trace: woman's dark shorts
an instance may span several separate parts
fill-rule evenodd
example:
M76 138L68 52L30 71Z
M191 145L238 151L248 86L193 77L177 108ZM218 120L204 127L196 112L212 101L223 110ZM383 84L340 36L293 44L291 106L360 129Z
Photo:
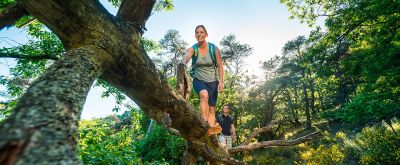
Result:
M209 106L215 106L217 101L218 93L218 81L208 82L204 82L195 78L194 77L193 83L193 87L198 95L201 90L207 90L209 98L208 101Z

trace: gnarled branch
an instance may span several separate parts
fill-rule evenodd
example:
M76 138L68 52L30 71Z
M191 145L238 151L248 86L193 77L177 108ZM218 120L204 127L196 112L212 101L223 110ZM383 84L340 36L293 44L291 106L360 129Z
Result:
M250 135L242 145L246 145L250 144L251 140L259 134L263 132L265 132L273 128L271 127L277 124L279 125L284 123L287 122L291 122L291 120L274 120L272 121L271 122L267 124L267 126L257 129L253 130L253 131Z
M14 4L9 6L0 13L0 30L4 28L4 27L8 27L12 25L22 17L25 15L29 14L28 13L23 7L17 4Z
M188 100L190 96L191 85L191 81L189 76L186 71L186 65L181 63L182 64L178 64L177 69L177 90L180 95L186 100Z
M139 28L143 35L143 31L146 30L145 25L146 22L150 15L152 11L152 9L156 1L154 0L124 0L121 4L121 6L118 11L117 16L119 18L130 23Z
M204 143L194 140L190 142L194 145L200 146L195 148L201 148L203 153L207 159L211 160L218 161L229 164L234 165L241 165L246 163L242 162L230 157L229 155L223 155L219 154L214 150ZM216 141L218 140L216 139L211 139Z
M277 140L265 141L253 144L247 145L243 145L236 147L231 148L227 151L230 153L235 153L243 151L249 151L261 148L271 147L282 146L292 146L303 143L307 141L309 141L321 136L322 136L321 132L315 132L298 138L291 140Z

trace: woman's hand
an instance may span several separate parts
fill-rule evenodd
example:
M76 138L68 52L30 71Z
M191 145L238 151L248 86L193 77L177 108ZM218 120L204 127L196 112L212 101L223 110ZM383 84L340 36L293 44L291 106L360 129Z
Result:
M224 86L224 82L222 81L220 81L218 85L218 91L220 94L223 90Z

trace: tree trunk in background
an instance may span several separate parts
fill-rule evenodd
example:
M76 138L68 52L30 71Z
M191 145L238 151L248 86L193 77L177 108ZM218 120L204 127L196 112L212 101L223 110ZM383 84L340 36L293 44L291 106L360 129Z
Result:
M336 78L339 79L339 85L337 95L337 103L339 106L343 106L345 104L346 100L346 89L345 80L343 75L344 71L341 69L340 65L340 61L342 57L346 54L348 49L348 46L343 40L338 43L337 48L335 54L334 63L335 61L335 73L334 73Z
M296 112L296 114L299 114L299 111L298 113L301 104L299 102L300 98L299 97L297 85L295 84L293 88L294 92L294 108Z
M344 82L342 74L338 75L340 76L339 79L339 89L337 99L339 101L337 101L340 106L343 106L344 105L346 101L346 97L345 88L346 88Z
M311 129L311 122L310 107L309 100L308 96L306 83L305 78L305 71L303 68L302 73L303 78L302 83L302 85L304 97L305 108L306 120L306 127L307 129Z
M314 84L311 80L310 84L311 100L310 99L311 114L313 119L316 119L317 114L316 116L315 101L315 95Z
M319 91L317 91L320 104L320 111L323 111L324 109L324 105L322 92L318 90Z
M101 74L103 65L102 60L96 57L100 55L89 49L77 49L68 51L64 57L57 61L37 80L31 85L27 91L19 101L11 116L1 125L0 130L2 136L0 136L0 164L52 164L57 162L61 164L79 164L80 162L77 152L78 132L78 124L85 99L90 88L95 79Z
M291 115L295 123L298 124L300 123L298 118L298 114L297 111L296 111L293 103L292 98L290 95L289 91L288 90L285 92L288 106L289 110L290 108L291 114Z
M266 126L272 121L274 112L274 102L272 97L269 93L268 95L269 95L267 99L266 97L266 103L265 107L266 111L264 116L264 120L261 124L261 127L265 127ZM269 130L260 134L258 141L262 141L269 140L273 139L273 131Z
M239 133L237 131L238 131L238 127L239 125L243 125L242 120L240 119L243 119L239 117L240 115L239 113L237 117L238 119L238 120L235 126L236 129L236 143L239 144L241 143L239 136ZM244 105L243 97L240 97L240 101L239 105L241 109L241 112L245 112Z

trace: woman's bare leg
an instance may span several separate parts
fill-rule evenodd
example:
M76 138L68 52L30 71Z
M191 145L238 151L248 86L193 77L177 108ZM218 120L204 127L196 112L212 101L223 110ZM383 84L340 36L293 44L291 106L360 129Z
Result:
M203 119L208 122L209 122L211 121L208 121L209 117L209 112L210 108L209 110L208 97L209 99L208 91L206 90L202 90L199 92L200 100L200 112ZM212 126L214 125L212 125L209 123L211 127ZM215 119L214 122L215 124Z
M209 108L208 121L211 127L214 127L215 125L215 118L216 110L216 106L209 106Z

